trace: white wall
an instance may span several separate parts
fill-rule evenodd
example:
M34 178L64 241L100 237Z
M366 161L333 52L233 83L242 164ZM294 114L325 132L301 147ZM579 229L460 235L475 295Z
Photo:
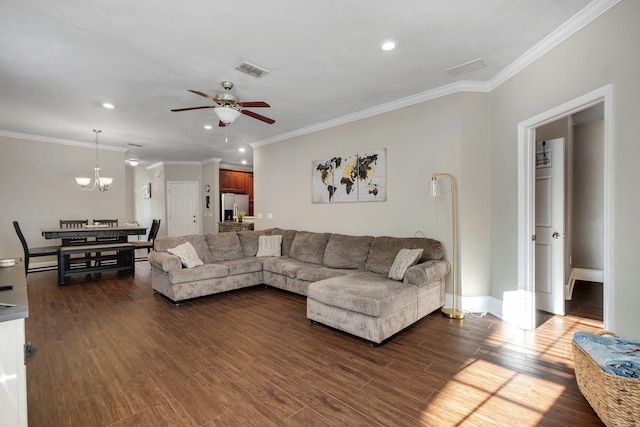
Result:
M95 159L95 148L88 143L86 148L17 138L0 137L0 257L23 256L22 248L13 227L12 221L18 220L29 246L46 246L57 242L48 241L41 236L40 229L58 227L60 219L72 219L117 218L122 224L128 220L126 204L127 184L125 173L124 152L101 149L99 160L103 176L112 176L114 180L107 192L83 192L73 179L77 176L92 176Z
M492 230L491 235L491 294L500 300L504 292L518 290L517 277L517 212L517 127L518 123L608 84L614 84L612 100L613 127L612 154L613 158L612 231L611 248L612 252L611 291L613 309L610 328L618 334L632 338L640 338L640 313L637 309L640 293L638 282L640 275L637 246L640 239L640 229L637 225L637 213L640 209L637 187L640 182L640 170L637 166L637 160L640 156L640 146L637 142L637 118L640 114L640 57L637 53L637 42L640 38L640 28L637 24L640 14L640 1L623 1L493 91L491 95L491 131L493 166L491 185Z
M443 242L449 259L452 245L450 199L434 199L430 197L429 186L432 173L447 172L457 177L459 246L462 286L466 295L487 295L489 291L489 197L491 161L489 147L489 96L481 93L460 93L278 143L254 148L254 164L256 229L276 227L316 231L325 231L356 235L414 236L418 232ZM387 183L388 193L387 202L311 204L311 161L334 156L379 149L387 148ZM273 213L273 219L266 219L268 213ZM263 219L256 218L262 212Z

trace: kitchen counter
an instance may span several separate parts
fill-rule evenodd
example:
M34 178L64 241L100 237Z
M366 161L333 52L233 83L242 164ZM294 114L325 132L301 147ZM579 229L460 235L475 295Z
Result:
M226 221L218 223L219 228L218 232L228 232L243 231L254 230L254 222L242 222Z
M13 285L13 289L6 291L0 291L0 302L4 303L15 304L15 307L0 307L0 322L27 318L29 314L28 306L26 280L24 266L20 258L16 258L16 265L11 267L0 267L0 286L9 285Z

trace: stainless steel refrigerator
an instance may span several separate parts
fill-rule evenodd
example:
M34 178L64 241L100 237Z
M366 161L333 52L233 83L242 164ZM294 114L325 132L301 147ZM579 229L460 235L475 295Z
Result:
M234 204L237 211L243 211L248 215L249 207L249 196L245 194L225 193L221 193L220 214L220 222L233 220L234 212Z

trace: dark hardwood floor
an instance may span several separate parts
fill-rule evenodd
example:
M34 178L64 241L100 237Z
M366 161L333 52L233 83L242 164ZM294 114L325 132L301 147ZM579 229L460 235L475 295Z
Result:
M58 287L55 272L34 273L28 276L30 315L26 322L26 334L36 350L27 362L29 426L415 426L535 426L586 426L603 425L579 391L575 382L570 341L574 330L599 331L603 322L578 316L551 316L535 331L522 331L490 315L457 321L434 313L399 334L378 349L358 338L307 321L305 297L270 288L256 287L198 299L175 306L152 292L148 263L136 263L136 278L107 273L94 281L75 276L67 286Z

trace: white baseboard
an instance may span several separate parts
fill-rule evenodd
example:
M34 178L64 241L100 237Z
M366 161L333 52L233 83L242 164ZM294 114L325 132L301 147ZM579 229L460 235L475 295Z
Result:
M461 297L461 310L472 313L488 313L502 319L502 302L494 297L488 296L482 296L464 297ZM452 296L449 294L445 294L445 307L452 307Z
M568 282L565 286L564 289L565 300L571 300L574 287L576 280L580 280L594 282L604 282L604 274L602 270L597 270L577 268L573 268L570 275Z

